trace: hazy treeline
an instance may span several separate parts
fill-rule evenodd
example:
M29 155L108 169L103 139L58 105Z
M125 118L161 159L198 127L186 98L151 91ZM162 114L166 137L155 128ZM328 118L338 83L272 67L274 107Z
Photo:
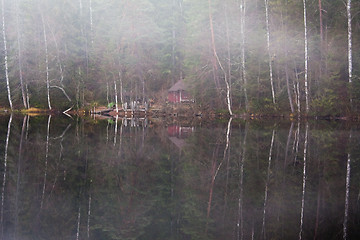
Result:
M3 34L1 64L0 105L9 107L9 90L14 108L40 107L65 109L73 106L78 108L114 102L116 95L120 103L131 100L145 101L151 98L159 102L165 102L168 88L180 79L185 79L194 95L197 104L204 108L221 109L229 108L236 112L305 112L307 95L310 110L308 114L327 115L341 115L357 112L360 94L359 77L359 36L360 20L357 12L360 6L358 0L351 1L352 51L352 74L350 83L348 54L349 49L347 4L341 0L201 0L75 0L3 0ZM308 49L307 70L305 66L305 49ZM5 84L7 69L9 86ZM306 9L306 22L303 16Z

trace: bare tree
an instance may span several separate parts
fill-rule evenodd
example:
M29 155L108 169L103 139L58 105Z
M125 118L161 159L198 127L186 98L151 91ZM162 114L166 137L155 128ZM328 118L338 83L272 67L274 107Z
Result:
M216 46L215 42L214 31L212 13L211 0L208 0L209 18L210 27L211 39L211 45L214 57L219 65L220 68L224 75L224 79L226 86L227 92L226 90L227 95L226 99L228 110L230 115L234 115L233 114L231 107L231 106L230 85L228 80L228 76L217 54Z
M15 4L16 8L16 22L17 36L18 56L19 73L20 85L22 96L23 104L25 108L29 108L27 100L27 95L25 90L25 86L23 78L22 63L22 57L21 38L20 19L19 14L20 16L19 0L16 0Z
M8 57L7 46L6 31L5 12L4 8L5 8L4 0L1 1L2 7L2 32L3 36L4 52L5 70L6 83L8 96L8 99L11 110L13 110L13 106L11 98L11 94L10 87L9 79L8 62Z
M304 40L305 50L304 48L305 53L305 57L304 61L305 67L305 89L306 107L306 114L310 113L309 112L309 95L308 70L308 47L307 28L307 21L306 4L306 0L303 0L304 19Z
M44 43L45 51L45 55L46 73L46 83L47 95L48 107L50 111L52 109L51 105L50 96L50 87L49 70L49 62L48 49L47 36L45 22L43 14L41 10L40 11L42 24L43 30Z
M269 19L269 6L268 1L270 0L264 0L265 2L265 6L266 28L267 44L267 48L269 60L269 73L271 88L272 95L272 99L274 104L276 103L274 87L273 78L272 58L270 51L270 38Z
M348 29L348 80L351 85L352 82L352 28L351 23L352 25L351 6L351 0L347 0L347 7L346 5L347 11ZM352 104L352 98L350 95L350 101Z
M245 26L246 6L246 0L240 0L240 13L241 21L240 19L241 35L241 63L242 75L244 87L245 102L246 110L249 110L248 98L247 93L247 82L246 69L245 62L246 64L245 53Z

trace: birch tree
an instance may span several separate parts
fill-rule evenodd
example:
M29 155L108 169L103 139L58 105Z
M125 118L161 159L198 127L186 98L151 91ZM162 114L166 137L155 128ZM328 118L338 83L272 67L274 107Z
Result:
M352 82L352 28L351 23L352 25L351 6L351 0L347 0L347 7L346 5L347 10L347 14L348 30L348 81L350 85ZM350 95L350 101L352 104L352 98Z
M10 87L9 79L8 60L7 44L6 31L5 12L4 8L5 8L4 0L1 0L2 12L2 32L3 36L4 54L5 73L5 74L7 90L8 95L8 99L11 110L13 110L13 106L11 98L11 94Z
M48 47L47 38L46 27L44 17L42 11L40 10L42 24L43 30L44 43L45 53L45 58L46 76L46 80L47 98L48 106L49 110L52 110L50 96L50 88L49 71L49 64Z
M305 66L305 89L306 107L306 114L310 113L309 112L309 96L308 72L308 47L307 28L307 17L306 4L306 0L303 0L304 20L304 42L305 50L304 48L305 56L304 62Z
M241 20L240 18L241 44L241 60L242 78L244 86L244 90L245 100L246 110L249 110L248 98L247 93L247 84L246 69L245 62L246 64L245 53L245 26L246 6L246 0L240 0L240 14Z
M211 45L214 57L219 65L220 68L224 75L224 83L225 81L227 91L226 92L226 99L228 110L230 115L234 115L233 114L231 107L230 87L229 81L228 80L228 76L218 56L216 48L215 40L213 23L212 12L212 6L211 8L212 3L211 0L208 0L209 19L211 38Z
M16 0L15 4L16 8L16 23L17 35L18 55L18 61L19 73L20 85L22 96L23 104L25 108L29 108L27 99L27 95L25 89L23 77L22 61L22 57L21 38L20 19L19 14L20 16L19 0Z
M269 74L271 87L272 97L273 104L275 104L276 103L274 87L273 79L273 75L272 60L270 49L270 38L269 19L269 6L268 1L270 0L264 0L265 2L265 11L266 29L267 48L267 49L269 61Z

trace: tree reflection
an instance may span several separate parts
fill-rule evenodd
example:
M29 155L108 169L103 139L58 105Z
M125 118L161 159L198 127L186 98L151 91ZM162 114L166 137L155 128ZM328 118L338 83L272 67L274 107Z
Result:
M360 132L358 127L353 126L348 148L344 148L344 139L348 141L349 131L337 123L307 123L302 128L297 122L261 122L256 120L246 121L233 119L209 125L185 122L171 122L166 125L162 122L124 119L119 121L115 135L116 122L89 118L76 119L42 116L29 118L15 115L11 117L0 117L1 126L0 137L3 141L0 147L4 154L1 163L2 178L0 179L2 199L1 208L3 239L99 239L263 239L330 238L343 232L349 240L357 237L357 231L359 215L354 205L358 200L351 190L359 179L358 165ZM184 142L180 148L169 137L175 137ZM171 130L174 125L178 127L178 132ZM349 172L344 179L344 168ZM116 134L116 146L112 143Z

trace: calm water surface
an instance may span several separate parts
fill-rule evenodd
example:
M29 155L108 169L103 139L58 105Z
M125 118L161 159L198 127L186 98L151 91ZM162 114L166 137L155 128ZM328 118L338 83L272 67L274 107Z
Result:
M247 121L233 120L209 124L198 120L185 121L133 120L116 119L69 118L58 116L45 116L32 117L14 116L0 116L0 143L1 239L8 240L47 239L278 239L360 239L360 128L358 124L343 122L333 122Z

